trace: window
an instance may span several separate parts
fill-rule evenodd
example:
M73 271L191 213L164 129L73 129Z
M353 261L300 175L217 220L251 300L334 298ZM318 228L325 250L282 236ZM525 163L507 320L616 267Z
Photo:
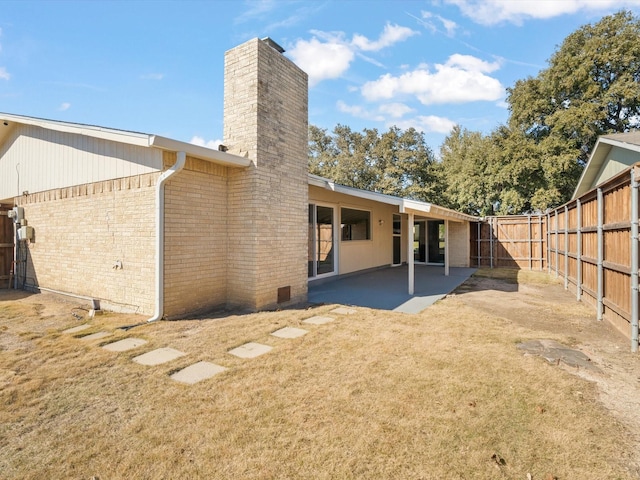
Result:
M368 211L358 210L346 208L341 208L341 237L343 241L360 240L370 240L370 212Z

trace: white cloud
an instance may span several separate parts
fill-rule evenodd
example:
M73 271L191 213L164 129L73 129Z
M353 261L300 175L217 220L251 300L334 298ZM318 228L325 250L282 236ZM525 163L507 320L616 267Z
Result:
M3 80L9 80L11 77L11 75L7 72L5 67L0 67L0 79Z
M63 102L58 108L59 111L64 111L68 110L71 106L72 105L68 102Z
M393 122L391 123L404 130L411 128L427 133L432 132L443 134L448 134L456 124L456 122L444 117L430 115L428 116L419 116L409 119L402 120L398 122Z
M450 37L454 35L456 30L458 26L456 22L448 19L441 16L428 11L421 11L421 19L414 17L425 27L433 33L439 32L442 33L439 29L438 26L434 20L437 20L442 26L445 30L445 34Z
M396 77L388 73L374 81L370 81L364 84L361 90L362 95L368 100L373 101L396 98L400 96L409 95L415 96L422 104L463 103L477 101L495 101L502 98L505 90L500 81L485 74L500 68L497 62L489 63L472 56L455 54L449 58L445 64L436 64L434 72L425 65Z
M208 148L217 150L219 145L223 142L220 140L210 140L206 141L205 139L197 135L192 137L189 143L196 145L201 146Z
M403 26L387 24L378 40L372 41L361 35L355 34L351 41L346 40L343 32L332 32L312 31L313 37L309 40L299 39L288 52L293 61L309 75L309 85L313 87L322 80L339 78L348 70L356 55L373 64L382 67L380 63L373 59L362 54L361 52L374 52L393 45L419 33Z
M164 78L165 74L161 73L150 73L148 74L144 74L140 76L141 79L146 80L161 80Z
M379 107L380 112L393 118L400 118L414 111L414 109L402 103L396 103L392 103L384 104Z
M567 14L571 14L581 11L599 11L613 9L621 9L627 6L640 6L640 0L551 0L545 1L533 0L445 0L446 3L456 5L465 16L482 25L493 25L503 22L510 22L520 26L526 19L545 19Z
M309 84L311 87L323 80L328 79L338 78L347 71L354 57L354 51L348 46L341 42L339 38L333 40L328 42L321 42L315 36L310 40L298 40L294 47L289 53L295 63L309 75Z
M372 41L361 35L357 34L353 35L352 45L363 51L378 51L384 48L405 40L414 35L419 33L407 27L403 27L398 25L394 25L387 23L383 31L378 40Z
M338 101L336 105L340 112L347 113L355 117L380 122L385 120L384 116L372 111L366 109L361 106L355 105L348 105L342 101Z

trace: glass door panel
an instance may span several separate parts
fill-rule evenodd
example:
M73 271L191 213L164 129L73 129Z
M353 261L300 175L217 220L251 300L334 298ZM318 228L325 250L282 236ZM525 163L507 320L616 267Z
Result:
M426 223L423 221L419 221L414 223L414 261L421 263L426 263L426 242L427 238L426 231Z
M309 204L309 231L308 262L308 277L311 278L321 275L334 273L335 269L335 244L334 209L330 207L321 206Z
M443 221L427 221L428 239L428 262L431 263L444 264L445 258L444 259L445 241L445 226Z
M334 272L334 233L333 216L334 218L333 208L321 206L317 206L316 227L317 261L317 275Z

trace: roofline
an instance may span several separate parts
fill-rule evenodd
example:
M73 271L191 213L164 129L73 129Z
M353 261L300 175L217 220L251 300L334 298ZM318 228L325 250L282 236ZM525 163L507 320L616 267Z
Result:
M640 153L640 145L626 142L608 137L606 135L598 137L588 161L582 173L572 196L571 201L579 197L590 190L582 184L586 179L587 175L591 175L591 166L595 161L596 155L601 145L606 145L610 147L617 147L633 151ZM601 162L593 165L597 166L599 172L605 159L606 153Z
M308 174L309 180L309 185L315 186L348 195L391 205L398 206L400 213L410 213L427 214L445 219L452 219L460 221L479 221L479 218L426 202L398 197L394 196L341 185L330 180L313 174Z
M176 152L181 151L185 152L188 156L231 167L248 167L251 163L250 158L231 154L201 146L156 135L83 124L23 116L0 112L0 121L36 126L47 129L61 132L87 136L104 140L113 141L141 147L154 148Z

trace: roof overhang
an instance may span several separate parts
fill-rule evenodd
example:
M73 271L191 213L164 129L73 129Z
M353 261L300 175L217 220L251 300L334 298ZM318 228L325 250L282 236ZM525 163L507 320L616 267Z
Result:
M156 135L107 128L103 127L22 116L5 113L0 113L0 143L1 145L11 130L18 124L35 126L54 131L80 135L142 147L153 148L176 152L181 151L185 152L187 156L231 167L248 167L251 163L251 159L208 148Z
M612 148L617 147L633 151L640 153L640 145L628 142L622 140L625 134L618 134L609 136L600 136L595 145L571 199L573 200L578 198L589 191L595 186L594 183Z
M393 196L340 185L330 180L313 174L309 174L309 185L327 189L342 194L390 205L397 206L399 213L411 213L415 215L452 221L462 222L466 221L471 222L479 221L479 218L430 203Z

